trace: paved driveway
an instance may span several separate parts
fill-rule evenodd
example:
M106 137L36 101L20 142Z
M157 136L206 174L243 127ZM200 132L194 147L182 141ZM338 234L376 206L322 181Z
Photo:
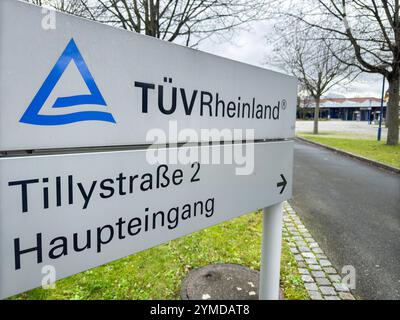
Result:
M363 163L321 148L302 142L295 142L294 197L290 202L339 272L346 265L353 265L356 270L356 287L355 294L365 299L400 299L400 175L389 173Z
M372 138L376 138L377 134L378 126L373 124L369 125L367 121L319 121L319 132L327 132L349 134L355 134L359 137ZM313 128L313 121L296 121L296 132L312 132ZM383 126L382 131L382 137L386 137L387 133L387 129Z

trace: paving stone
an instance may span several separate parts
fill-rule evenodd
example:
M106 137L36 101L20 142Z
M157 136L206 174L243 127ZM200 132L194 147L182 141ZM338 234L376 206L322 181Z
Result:
M308 283L314 282L314 279L309 275L301 275L301 278L303 282Z
M312 251L316 254L322 254L323 253L322 249L318 247L314 247L313 249L312 247Z
M335 274L328 274L329 279L334 283L340 283L341 281L341 277L339 275Z
M299 273L303 275L310 275L310 272L305 268L298 268Z
M320 292L318 291L308 291L308 293L310 297L311 300L323 300L323 298Z
M299 272L307 290L312 300L341 300L353 300L354 298L347 287L341 283L341 278L331 264L327 257L302 222L290 205L286 202L284 206L284 222L283 236L288 239L288 243L290 250L294 255L297 262ZM304 263L307 262L308 266ZM333 281L333 287L331 283Z
M298 254L297 253L294 257L296 261L303 261L303 259L302 255Z
M337 271L332 267L327 267L323 269L325 270L324 271L329 274L337 274Z
M319 264L323 267L331 266L332 265L330 261L325 259L321 259L320 261L319 259Z
M343 300L355 300L354 296L350 293L344 292L339 292L339 297Z
M311 274L315 277L319 277L317 278L324 277L325 277L325 273L322 271L311 271Z
M336 291L345 292L349 292L349 289L345 284L341 283L334 283L333 286L335 287Z
M309 252L302 252L301 255L306 258L315 258L315 255L313 253Z
M316 283L321 286L330 286L331 284L331 283L328 278L324 277L320 277L322 278L315 278Z
M318 290L318 286L314 283L305 283L304 285L307 290L310 291L316 291Z
M323 295L337 295L336 291L335 291L334 287L330 286L320 286L319 288Z
M306 243L303 241L296 241L297 246L300 247L304 247L302 246L307 247L307 243Z
M325 300L341 300L339 297L335 296L325 296Z
M296 247L292 247L291 246L290 251L295 254L299 253L299 252Z
M322 270L321 266L317 264L313 265L309 265L309 267L308 265L309 269L314 270Z
M307 264L315 265L319 263L318 262L316 259L312 258L306 258L305 260Z

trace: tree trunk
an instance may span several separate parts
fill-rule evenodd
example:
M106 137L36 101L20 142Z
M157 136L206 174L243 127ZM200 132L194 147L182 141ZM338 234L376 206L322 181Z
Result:
M314 120L313 134L318 134L318 125L319 115L320 101L320 97L319 97L315 99Z
M399 110L400 94L399 90L400 86L400 76L398 75L389 80L389 99L386 111L387 115L388 128L387 141L387 145L397 145L399 142Z

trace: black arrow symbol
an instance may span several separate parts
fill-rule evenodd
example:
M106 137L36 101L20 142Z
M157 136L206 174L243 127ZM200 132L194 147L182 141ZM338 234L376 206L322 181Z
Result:
M282 179L282 181L277 183L277 187L280 188L278 187L282 187L281 192L280 190L280 194L282 194L287 184L287 180L285 178L283 174L280 174L280 175Z

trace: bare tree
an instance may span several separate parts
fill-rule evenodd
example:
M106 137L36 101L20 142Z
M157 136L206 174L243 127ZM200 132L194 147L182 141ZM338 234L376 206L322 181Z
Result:
M328 32L330 39L347 43L356 60L349 62L343 58L342 62L358 68L364 72L381 74L386 78L389 84L389 98L386 118L388 127L387 144L396 145L399 141L399 108L400 68L400 0L310 0L304 1L291 2L290 10L286 10L285 14L295 18L313 28Z
M40 6L52 7L56 10L79 16L90 18L86 5L90 0L24 0L26 1L34 4Z
M298 24L294 24L292 19L288 18L281 21L275 28L275 32L278 36L274 50L273 63L283 68L298 78L300 85L300 91L304 91L313 98L315 106L314 111L314 120L313 133L318 135L318 122L320 111L320 99L325 94L334 86L339 84L350 83L358 74L357 69L348 64L344 64L342 60L349 60L348 51L336 42L328 40L323 35L321 30L317 35L311 27L307 29ZM331 54L334 50L335 54Z
M229 37L234 29L239 27L246 28L249 22L263 18L267 1L259 0L73 0L69 1L59 0L27 0L43 4L51 5L58 10L78 15L101 22L113 25L128 30L159 38L168 41L179 42L188 46L195 46L201 41L213 35L219 35L225 37Z
M24 1L29 2L36 5L41 6L45 5L44 1L45 2L46 1L40 0L26 0Z

